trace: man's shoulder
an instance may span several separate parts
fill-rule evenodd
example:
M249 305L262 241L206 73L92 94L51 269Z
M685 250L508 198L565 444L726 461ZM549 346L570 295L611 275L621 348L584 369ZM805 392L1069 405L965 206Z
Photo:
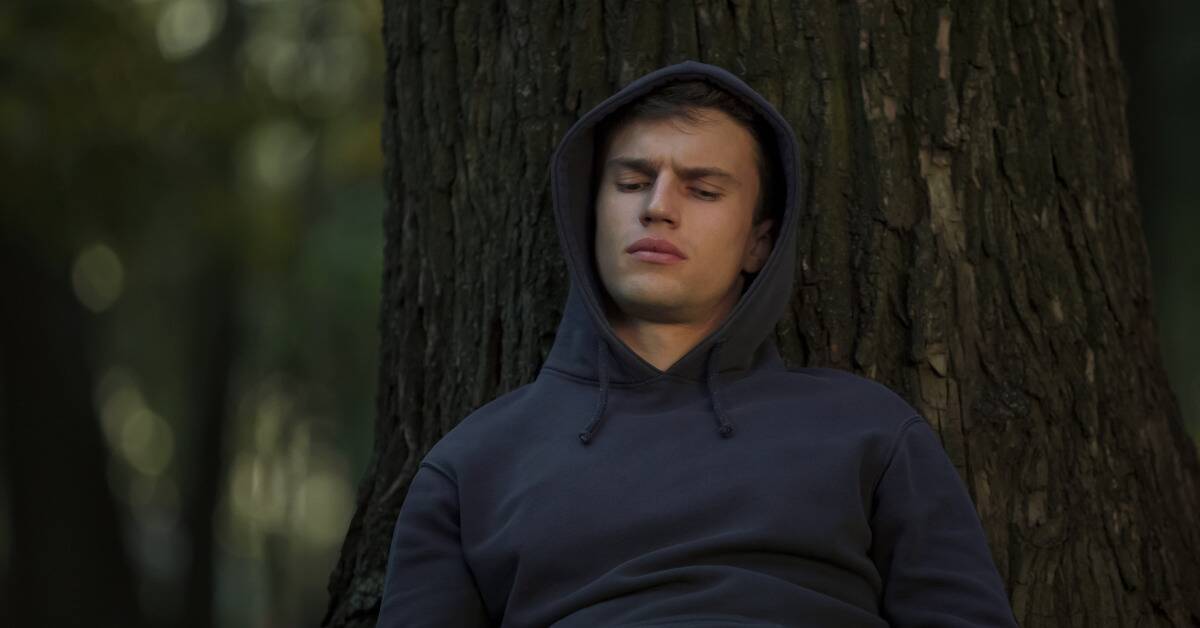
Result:
M500 440L512 432L514 425L524 414L525 401L532 392L533 381L491 399L470 412L437 441L423 459L444 468L456 468L461 461L474 459L477 451L483 449L494 450L505 445Z
M787 375L795 384L789 388L815 391L823 406L839 420L867 420L885 429L896 428L918 414L917 410L897 391L881 381L843 369L828 367L801 367L788 369Z

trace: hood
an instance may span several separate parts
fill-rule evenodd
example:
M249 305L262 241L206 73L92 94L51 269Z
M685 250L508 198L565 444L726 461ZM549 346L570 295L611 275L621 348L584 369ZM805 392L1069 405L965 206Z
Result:
M717 425L717 433L726 438L733 434L733 423L719 395L722 374L732 377L763 366L783 368L773 338L774 327L791 299L796 256L795 231L803 190L799 167L799 146L791 126L766 99L735 75L719 66L688 60L640 76L586 113L570 127L553 153L550 168L553 204L560 244L569 271L570 285L564 311L550 352L543 366L597 384L596 409L578 438L586 445L597 435L611 384L634 387L672 378L705 383ZM775 160L779 174L777 201L785 206L776 209L775 241L766 263L753 277L725 321L664 372L645 360L615 334L603 310L604 288L594 262L594 200L592 190L594 132L598 124L621 107L666 82L698 78L713 82L748 103L773 132L763 148L767 160Z

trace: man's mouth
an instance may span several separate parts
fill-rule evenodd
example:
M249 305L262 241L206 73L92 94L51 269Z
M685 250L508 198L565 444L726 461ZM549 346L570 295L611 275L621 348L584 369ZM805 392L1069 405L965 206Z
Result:
M643 261L662 264L671 264L683 261L686 257L679 248L669 241L663 238L651 237L646 237L635 242L627 248L626 252Z

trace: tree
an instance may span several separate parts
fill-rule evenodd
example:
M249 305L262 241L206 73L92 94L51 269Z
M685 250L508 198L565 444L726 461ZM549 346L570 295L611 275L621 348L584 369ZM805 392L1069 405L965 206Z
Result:
M811 197L800 227L800 268L791 313L776 327L779 348L790 365L834 366L875 378L902 394L933 423L972 494L1019 621L1026 626L1186 626L1200 621L1200 465L1168 383L1157 344L1149 267L1131 164L1125 112L1127 78L1119 62L1112 5L1097 1L952 3L806 0L789 3L697 2L663 3L385 3L387 235L375 455L360 485L357 510L331 581L326 626L372 626L383 581L390 534L416 464L441 435L477 406L532 379L550 345L567 288L548 196L547 159L570 123L621 85L655 67L691 58L727 67L772 100L800 133Z

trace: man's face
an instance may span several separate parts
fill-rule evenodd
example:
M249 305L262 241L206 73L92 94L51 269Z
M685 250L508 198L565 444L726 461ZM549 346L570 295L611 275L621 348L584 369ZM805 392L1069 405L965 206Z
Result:
M701 109L706 121L693 127L680 120L634 120L615 130L604 153L596 202L596 262L602 282L615 303L625 315L662 323L704 323L735 305L742 289L742 272L758 272L770 252L770 219L751 225L760 187L753 136L725 113L714 109ZM675 246L685 258L627 251L630 246L646 237L662 238Z

